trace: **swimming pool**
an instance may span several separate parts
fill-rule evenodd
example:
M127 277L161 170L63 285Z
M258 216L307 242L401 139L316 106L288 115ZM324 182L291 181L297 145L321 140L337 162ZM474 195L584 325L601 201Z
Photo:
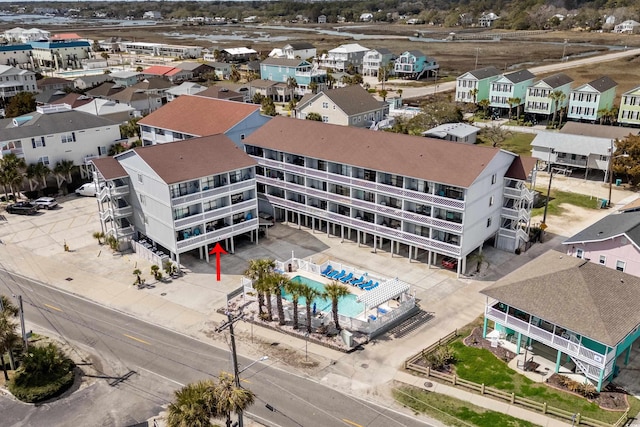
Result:
M338 310L339 314L349 317L354 318L361 314L364 310L364 304L360 303L356 301L356 295L352 294L348 294L348 295L340 299L338 305ZM307 278L303 276L296 276L291 279L294 282L303 284L311 287L322 293L325 289L324 284ZM316 303L316 310L330 313L332 309L331 300L318 297L312 302ZM305 306L306 302L306 298L300 297L298 302L300 306ZM286 300L291 301L291 294L287 293L283 291L283 296Z

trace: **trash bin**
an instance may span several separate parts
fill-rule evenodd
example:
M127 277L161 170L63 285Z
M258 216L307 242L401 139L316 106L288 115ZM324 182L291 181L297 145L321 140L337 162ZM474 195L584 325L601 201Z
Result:
M292 264L288 264L288 272L291 273L292 271Z
M622 182L622 179L616 179L615 183L617 187L621 186Z

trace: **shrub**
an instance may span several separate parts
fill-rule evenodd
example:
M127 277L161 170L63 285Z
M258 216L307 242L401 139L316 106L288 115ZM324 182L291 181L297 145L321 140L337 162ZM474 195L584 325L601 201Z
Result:
M566 388L570 391L579 394L584 397L588 399L593 399L598 396L598 393L595 386L589 382L585 380L585 382L581 383L570 378L566 376L560 375L558 379L558 384L561 386Z
M432 352L427 354L423 353L425 361L429 367L436 370L440 370L445 369L449 365L455 363L457 359L454 350L449 346L441 346Z
M39 402L57 396L69 388L73 383L75 374L73 361L65 356L63 352L56 346L51 343L45 346L33 346L23 357L21 366L17 371L15 376L9 383L9 389L16 398L29 403Z

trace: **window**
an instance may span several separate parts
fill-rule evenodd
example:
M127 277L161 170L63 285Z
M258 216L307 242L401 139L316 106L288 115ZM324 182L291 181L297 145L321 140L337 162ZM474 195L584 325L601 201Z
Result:
M322 122L327 123L329 122L329 120L328 116L322 116Z
M492 185L496 183L496 174L493 174L491 178L491 183Z
M602 255L600 255L599 258L599 264L604 265L606 264L606 256Z
M46 145L44 136L40 136L42 137L32 138L31 137L32 147L32 148L45 147Z
M146 205L146 199L144 194L140 194L139 197L140 195L139 199L140 197L140 202L142 205Z
M70 132L72 133L62 135L61 138L61 142L64 143L75 142L76 140L75 136L75 132Z
M143 183L143 176L142 174L138 174L138 181L139 183Z
M487 228L491 227L492 222L492 218L488 218L487 221Z
M493 206L494 202L494 196L491 196L489 202L489 206Z
M578 258L582 258L584 257L584 253L583 249L577 249L576 252L576 257Z
M322 108L324 109L328 109L329 108L328 103L329 102L323 102L322 104Z
M616 263L616 270L624 272L626 264L624 261L622 261L618 260Z
M38 163L41 163L47 166L51 164L50 163L48 156L44 156L39 158Z
M245 138L245 134L241 134L240 137L241 140L244 140Z

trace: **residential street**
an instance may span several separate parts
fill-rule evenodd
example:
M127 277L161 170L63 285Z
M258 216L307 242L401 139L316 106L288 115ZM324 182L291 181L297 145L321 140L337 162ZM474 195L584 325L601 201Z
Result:
M34 324L58 334L66 339L84 346L107 360L101 371L107 378L97 380L100 384L75 392L73 400L82 401L83 395L91 395L92 404L68 410L69 401L63 399L35 407L0 399L0 408L4 414L11 413L11 419L3 418L2 426L22 425L22 408L29 408L29 422L33 425L123 425L133 422L141 422L158 414L161 405L168 403L174 389L181 385L231 370L228 351L148 323L27 279L2 272L0 283L0 293L8 295L22 294L24 299L27 329L32 329ZM273 426L335 427L344 425L377 427L408 426L430 426L418 419L342 393L310 379L279 369L277 361L268 360L254 365L242 373L242 382L257 394L257 401L248 414ZM132 372L132 376L121 381L116 387L129 394L136 388L138 397L132 396L129 402L114 394L105 385ZM240 370L253 362L245 358L239 358ZM264 407L268 403L279 411L271 412ZM119 403L118 410L113 412L114 396ZM145 384L148 392L140 399Z

